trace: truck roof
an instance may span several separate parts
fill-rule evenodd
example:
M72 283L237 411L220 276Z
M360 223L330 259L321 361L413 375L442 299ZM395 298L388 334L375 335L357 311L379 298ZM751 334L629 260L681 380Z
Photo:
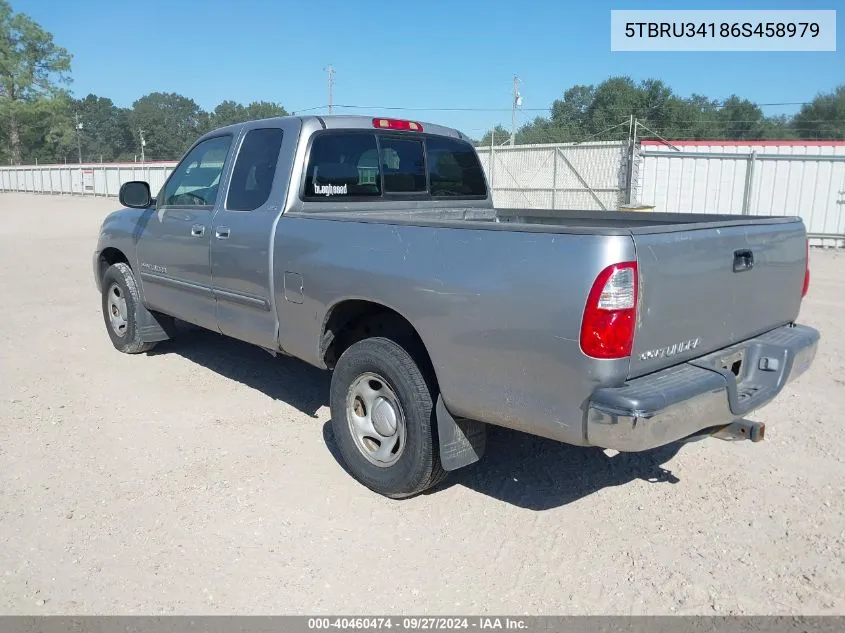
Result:
M300 119L304 124L312 123L325 129L377 129L373 123L373 119L397 119L397 117L384 116L346 115L291 115L283 117L272 117L258 121L271 121L285 119ZM425 133L458 138L470 142L470 138L456 129L414 119L408 119L402 118L403 121L410 120L420 125ZM209 133L216 132L227 128L234 129L246 124L253 124L257 121L249 121L218 128Z

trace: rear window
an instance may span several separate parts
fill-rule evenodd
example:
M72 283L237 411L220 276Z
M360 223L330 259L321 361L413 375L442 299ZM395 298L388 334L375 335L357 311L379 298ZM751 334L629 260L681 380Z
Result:
M443 137L429 137L426 142L431 195L435 197L473 197L486 195L486 186L482 168L473 150L467 143Z
M484 174L475 152L469 144L458 140L442 137L388 133L330 132L316 135L312 143L305 179L303 194L305 198L333 201L351 198L407 195L440 198L470 198L485 197L487 193Z
M400 139L385 137L380 139L381 157L381 167L384 179L384 192L405 193L421 193L427 191L423 139Z

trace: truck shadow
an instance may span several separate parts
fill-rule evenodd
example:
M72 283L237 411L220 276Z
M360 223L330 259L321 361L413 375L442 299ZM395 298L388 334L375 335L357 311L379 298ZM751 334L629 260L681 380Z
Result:
M610 458L600 449L577 447L491 425L488 429L487 450L480 462L454 472L442 484L424 494L435 494L452 486L460 485L512 505L538 511L564 506L605 488L626 484L639 479L655 483L678 483L678 478L662 465L676 454L682 445L676 444L641 453L622 453ZM328 404L330 374L293 358L275 357L252 345L179 322L179 338L162 343L150 351L150 355L175 354L225 377L257 390L276 400L282 401L313 418L317 418L317 411ZM329 422L321 428L325 444L339 465L344 469Z
M273 399L282 401L313 418L317 418L317 411L328 402L330 374L296 359L282 356L273 357L267 352L253 345L181 322L177 322L178 338L161 343L147 354L154 355L175 354L229 379L236 381L261 392Z
M675 484L680 481L672 472L661 465L672 458L682 447L679 443L640 453L621 453L609 458L601 449L577 447L499 427L489 426L486 453L479 462L454 472L441 484L423 494L436 494L457 484L512 505L536 511L548 510L566 505L608 487L623 485L638 479L650 482ZM329 421L323 425L324 442L336 460L344 469Z
M448 479L430 493L456 485L461 485L481 493L522 508L539 511L564 506L606 488L623 485L639 479L653 483L675 484L680 481L671 471L661 465L673 458L683 445L676 444L638 453L620 453L610 457L598 448L577 447L503 428L490 426L488 430L486 453L478 463L452 473Z

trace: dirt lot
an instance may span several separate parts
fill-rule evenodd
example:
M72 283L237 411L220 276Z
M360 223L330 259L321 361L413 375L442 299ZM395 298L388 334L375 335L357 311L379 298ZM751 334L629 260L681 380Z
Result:
M326 613L383 615L400 613L845 614L845 334L836 333L845 312L845 253L812 251L813 282L800 319L822 330L823 344L814 367L754 418L767 423L767 440L760 444L705 441L644 454L609 457L599 450L574 448L504 430L494 430L483 462L458 473L436 492L401 502L387 501L355 483L336 462L328 420L328 374L207 332L192 329L148 355L126 356L114 351L104 329L90 263L100 219L117 204L112 200L0 194L0 558L0 612L5 614L80 613Z

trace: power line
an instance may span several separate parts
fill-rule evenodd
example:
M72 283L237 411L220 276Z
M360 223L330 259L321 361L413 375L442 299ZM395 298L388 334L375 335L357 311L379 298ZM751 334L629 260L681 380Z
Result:
M424 107L414 106L410 107L398 106L341 104L331 104L327 107L350 109L386 110L411 111L451 112L455 111L468 112L511 112L513 108L493 108L464 106L450 107ZM755 103L750 104L759 107L768 107L794 105L808 105L813 102L789 102L767 103ZM523 112L550 112L553 106L551 105L543 108L518 108ZM603 109L602 112L623 112L629 115L631 108L620 107ZM303 112L317 110L328 106L317 106L309 108L294 110L298 112ZM661 103L651 106L647 111L655 110L665 105ZM714 108L718 109L725 108L726 102L719 104L713 104Z

